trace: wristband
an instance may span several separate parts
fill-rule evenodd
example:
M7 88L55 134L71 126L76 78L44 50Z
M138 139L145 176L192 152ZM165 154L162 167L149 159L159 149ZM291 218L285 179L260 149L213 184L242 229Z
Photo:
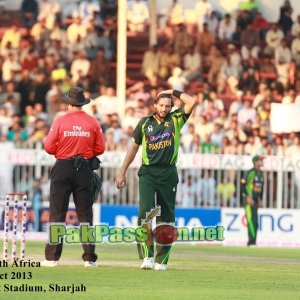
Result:
M179 99L180 99L180 97L184 92L177 90L173 90L172 95Z

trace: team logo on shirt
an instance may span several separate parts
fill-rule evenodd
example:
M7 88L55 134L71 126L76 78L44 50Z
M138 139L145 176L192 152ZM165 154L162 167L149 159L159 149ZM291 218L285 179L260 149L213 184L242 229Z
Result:
M153 132L153 127L154 126L150 125L147 127L148 131L149 132Z
M164 127L169 127L169 123L171 122L164 122Z

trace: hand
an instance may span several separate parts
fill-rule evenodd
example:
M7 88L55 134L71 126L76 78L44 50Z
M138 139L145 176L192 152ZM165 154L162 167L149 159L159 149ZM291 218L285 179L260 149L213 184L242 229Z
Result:
M168 94L172 95L173 91L173 89L167 89L169 90L164 90L160 92L157 96L161 95L162 94Z
M254 204L254 202L253 198L249 197L247 197L247 203L251 206L255 205Z
M126 185L126 179L125 175L120 175L116 178L115 183L116 187L119 189L124 188Z

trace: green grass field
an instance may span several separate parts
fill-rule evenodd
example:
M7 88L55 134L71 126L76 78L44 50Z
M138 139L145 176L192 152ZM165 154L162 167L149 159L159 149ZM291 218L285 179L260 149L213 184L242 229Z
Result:
M167 272L149 271L139 269L141 263L137 258L136 245L97 245L97 252L99 256L99 268L85 269L80 259L81 255L81 247L69 245L64 247L60 266L55 268L0 268L0 275L7 273L8 279L1 279L0 299L70 299L76 297L76 299L116 299L120 300L133 299L232 299L300 299L300 249L281 249L234 247L191 245L176 245L172 253ZM43 260L44 243L36 242L27 242L27 258L34 262ZM77 285L84 284L87 290L73 295L67 292L52 292L48 291L49 284L69 285L73 284ZM24 284L33 286L42 285L46 292L4 292L4 284L10 284L17 286ZM13 272L23 272L27 275L30 270L33 278L29 280L19 279L9 279Z

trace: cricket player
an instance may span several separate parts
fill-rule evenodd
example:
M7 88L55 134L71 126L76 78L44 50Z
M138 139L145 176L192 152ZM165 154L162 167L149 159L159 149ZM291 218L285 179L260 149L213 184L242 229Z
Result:
M140 145L142 146L142 164L138 172L139 180L139 216L138 221L140 226L147 215L155 206L155 194L157 201L157 205L161 206L161 215L157 220L158 223L166 223L171 225L175 225L175 200L178 181L179 183L176 165L180 140L180 131L192 112L195 105L195 101L193 97L181 91L171 89L163 91L157 95L154 104L155 112L147 117L142 118L136 127L133 134L131 147L130 147L115 182L118 189L126 186L126 172L135 157ZM141 266L142 269L166 270L171 249L171 245L156 245L156 255L154 260L154 248L152 240L152 230L150 230L149 239L143 246L143 256L144 260ZM183 102L183 106L171 112L172 106L174 105L173 96L179 99Z
M264 156L257 155L252 158L252 160L254 167L248 171L245 178L242 182L242 187L243 195L245 203L245 210L248 228L248 241L247 246L256 245L257 232L258 224L258 209L261 205L263 193L264 181L264 177L263 173L261 169Z

